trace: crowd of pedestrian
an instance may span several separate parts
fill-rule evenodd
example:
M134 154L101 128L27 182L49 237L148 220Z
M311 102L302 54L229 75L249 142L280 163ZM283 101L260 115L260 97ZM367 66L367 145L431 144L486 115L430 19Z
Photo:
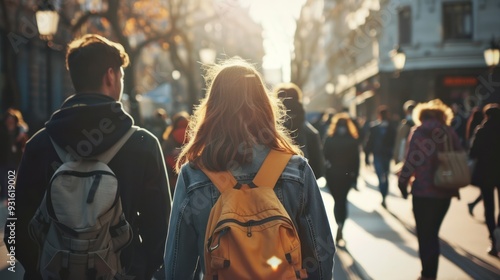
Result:
M2 199L7 197L8 170L16 170L17 238L16 258L25 267L25 279L42 279L49 275L56 279L68 277L74 264L81 261L76 254L86 253L86 274L80 279L89 279L98 275L126 275L141 279L191 279L208 272L215 278L234 268L252 270L239 259L206 254L230 246L224 236L245 227L248 238L273 226L261 226L276 217L241 222L231 215L231 227L218 228L207 238L214 215L226 215L216 201L238 197L227 195L227 189L243 190L241 196L255 199L255 190L266 185L258 176L273 154L286 155L282 171L277 173L271 187L274 201L279 201L280 220L291 220L288 233L296 233L300 243L297 247L298 264L287 251L283 257L290 265L290 270L271 270L301 279L331 279L335 246L345 244L343 229L348 216L348 194L352 188L356 189L363 154L365 166L373 165L377 177L382 207L387 208L390 172L397 172L399 189L403 198L411 196L422 268L420 279L436 279L440 252L439 231L453 197L459 197L459 189L440 189L435 180L435 174L440 162L438 154L446 149L468 152L471 169L471 183L480 189L481 195L468 205L471 216L476 204L483 200L486 225L491 243L488 254L499 257L500 247L500 215L495 219L495 190L500 201L500 108L497 103L474 108L467 118L458 113L460 105L448 106L440 100L418 103L410 99L403 104L404 119L395 121L386 105L378 106L376 120L361 123L347 112L326 111L313 125L307 120L301 89L293 83L278 84L270 93L256 68L244 60L234 58L213 66L207 73L207 93L193 114L178 112L171 117L163 110L158 110L148 130L137 127L120 102L123 89L124 69L129 62L123 47L98 35L90 34L69 43L66 62L75 91L51 117L44 127L28 140L28 128L19 110L7 109L0 124L0 163ZM112 149L114 155L103 161L106 172L90 172L87 204L91 203L105 173L115 176L119 187L116 200L120 200L123 213L119 225L110 225L111 240L120 234L113 231L127 224L133 233L128 245L117 249L120 269L104 268L94 258L109 258L97 252L100 237L67 226L57 208L62 202L46 203L55 177L62 171L65 175L87 176L88 167ZM57 235L63 246L71 247L76 253L33 241L29 229L45 203L47 208L46 226L39 229L44 236ZM333 212L338 228L334 239L330 229L317 180L323 176L335 202ZM70 161L86 162L86 171L59 170ZM54 260L42 259L49 247ZM83 215L91 224L93 212ZM73 179L65 177L68 186ZM45 261L46 267L38 266Z

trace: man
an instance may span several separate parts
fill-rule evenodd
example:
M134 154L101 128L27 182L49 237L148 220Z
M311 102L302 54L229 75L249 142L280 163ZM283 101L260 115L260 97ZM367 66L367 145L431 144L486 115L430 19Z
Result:
M395 135L395 130L394 125L391 124L389 117L390 115L388 109L385 105L378 106L378 120L373 123L370 128L368 138L365 147L365 165L370 165L369 156L372 152L375 170L379 181L379 187L382 197L382 201L381 205L385 208L387 207L385 199L388 193L388 179L390 164L394 147Z
M412 100L409 100L404 103L403 108L405 112L405 118L401 121L397 131L394 150L393 154L393 158L395 161L395 163L399 163L405 158L407 139L412 128L415 124L412 118L413 109L415 108L416 102Z
M37 246L28 235L28 225L43 198L45 190L54 172L61 162L50 139L75 157L93 157L106 151L118 141L133 125L133 119L124 111L120 102L123 88L123 68L128 65L129 59L122 46L97 35L90 34L74 41L69 44L66 56L66 62L76 93L65 101L59 110L54 113L43 129L37 132L28 142L17 174L16 191L16 225L15 256L21 263L25 270L24 279L41 279L37 266ZM133 241L121 252L121 262L125 273L139 279L151 279L152 275L162 265L171 200L163 157L158 141L154 136L144 129L137 129L108 164L117 177L123 210L127 220L133 228ZM6 234L4 240L7 244Z
M305 111L302 102L302 92L298 86L292 83L284 83L278 85L275 90L279 99L281 99L287 110L288 117L285 123L285 127L290 131L293 139L300 146L305 158L307 158L316 178L321 178L324 174L324 159L322 149L322 141L319 132L305 119Z

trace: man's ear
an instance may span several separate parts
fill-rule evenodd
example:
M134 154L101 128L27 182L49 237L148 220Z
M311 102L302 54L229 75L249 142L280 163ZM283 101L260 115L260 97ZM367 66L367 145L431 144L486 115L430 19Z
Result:
M107 69L103 78L103 85L106 87L113 87L116 82L116 77L115 72L111 67Z

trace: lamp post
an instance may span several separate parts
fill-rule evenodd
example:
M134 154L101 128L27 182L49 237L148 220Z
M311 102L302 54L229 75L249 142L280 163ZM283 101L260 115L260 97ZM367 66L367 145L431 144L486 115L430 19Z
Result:
M335 93L335 85L332 83L330 82L325 85L325 90L328 95L331 95Z
M484 58L487 65L489 67L492 69L498 65L500 60L500 51L498 43L497 42L496 43L494 38L493 37L490 43L490 47L488 49L484 50Z
M48 2L48 0L44 0L36 12L36 17L37 25L41 40L42 39L47 41L46 48L46 76L47 80L46 87L46 98L47 106L46 104L47 112L48 116L50 116L52 109L52 92L51 55L51 47L50 47L52 38L56 34L58 26L59 16L53 5Z
M402 49L398 46L391 50L389 54L396 70L396 75L398 78L400 71L404 68L406 59L406 56Z

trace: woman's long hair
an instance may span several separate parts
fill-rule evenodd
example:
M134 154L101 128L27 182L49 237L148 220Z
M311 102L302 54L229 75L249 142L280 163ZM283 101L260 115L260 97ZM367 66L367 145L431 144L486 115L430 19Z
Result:
M359 134L355 124L354 123L348 113L339 113L334 115L331 123L326 134L330 137L334 136L335 132L336 133L337 129L336 129L338 124L346 125L347 129L348 132L353 139L357 139L359 138Z
M179 156L176 167L178 172L183 164L189 162L197 166L202 166L212 171L225 171L251 161L253 157L252 148L256 145L263 145L273 149L295 154L302 154L298 146L294 145L287 131L282 124L285 114L284 108L277 98L269 94L264 86L261 76L251 64L239 58L232 58L218 65L213 66L207 69L206 78L208 91L205 97L197 107L190 121L188 132L189 141L183 148Z

